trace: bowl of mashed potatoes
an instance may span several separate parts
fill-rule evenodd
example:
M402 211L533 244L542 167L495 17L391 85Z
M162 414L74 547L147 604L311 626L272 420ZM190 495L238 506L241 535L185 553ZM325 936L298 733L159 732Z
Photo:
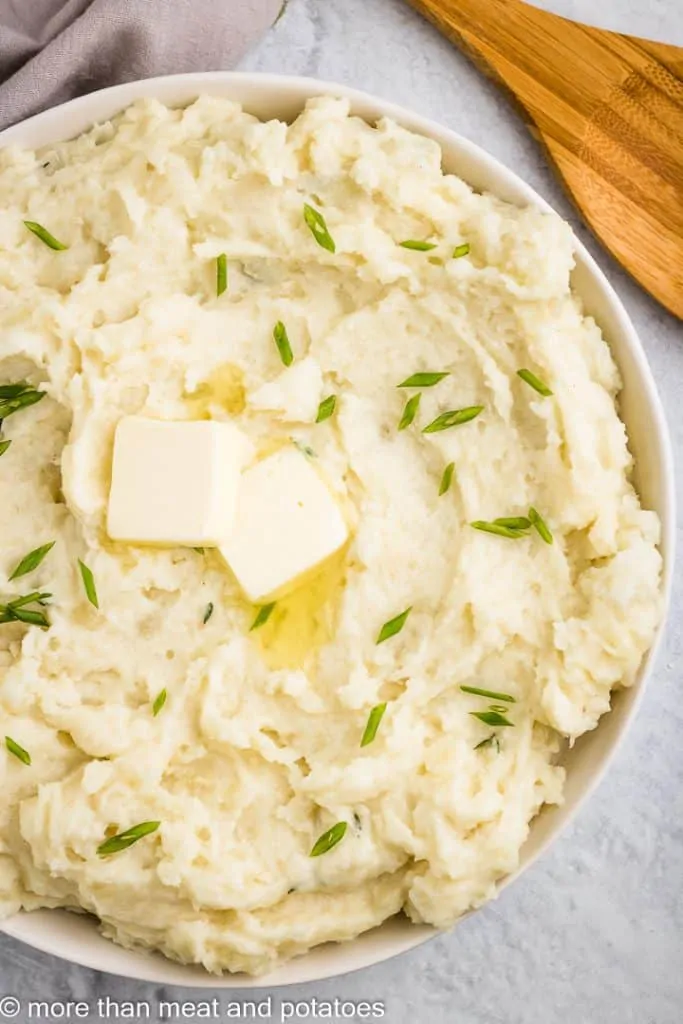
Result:
M600 776L637 706L665 616L673 554L673 477L666 425L642 347L617 296L568 226L516 176L462 137L400 108L347 88L304 79L211 73L133 83L91 95L31 119L0 136L0 521L0 785L0 912L5 933L79 964L140 979L210 987L292 983L333 976L407 950L492 898L554 838Z

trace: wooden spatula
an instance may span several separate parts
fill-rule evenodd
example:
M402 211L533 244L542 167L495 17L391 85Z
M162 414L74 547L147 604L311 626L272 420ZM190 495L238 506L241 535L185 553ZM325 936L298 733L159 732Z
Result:
M541 140L584 218L624 267L671 312L683 319L683 49L593 28L549 14L518 0L409 0L487 74L507 87L521 105L533 134Z

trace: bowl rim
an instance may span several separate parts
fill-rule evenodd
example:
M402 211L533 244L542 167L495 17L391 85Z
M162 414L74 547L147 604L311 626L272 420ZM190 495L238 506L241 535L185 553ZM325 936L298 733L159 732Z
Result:
M98 121L106 120L140 98L158 98L170 105L182 105L218 86L216 94L230 98L230 90L255 89L270 95L274 106L282 105L283 94L303 106L310 97L327 95L348 99L353 107L368 107L406 127L455 148L498 180L502 191L509 187L523 202L557 214L553 206L531 186L497 158L461 134L406 107L360 89L312 77L237 71L208 71L159 76L116 85L81 96L37 114L0 132L0 148L13 145L39 149L46 142L22 141L22 137L48 134L49 142L73 138ZM55 915L55 911L43 910L28 914L21 912L0 923L0 931L38 950L74 964L117 976L143 981L200 988L248 989L253 991L334 978L389 960L441 934L431 927L411 925L395 938L380 944L379 955L372 937L391 927L391 921L338 946L347 952L336 956L323 971L317 964L325 961L325 945L282 965L273 973L258 977L239 975L211 975L199 966L176 963L156 954L80 942L68 942L68 953L63 950L58 927L43 931L40 924L45 914ZM673 451L665 414L642 343L621 299L583 242L575 235L576 262L583 266L605 300L613 321L612 334L620 337L619 345L633 358L655 428L658 456L662 466L661 536L663 613L654 641L644 657L631 690L635 692L629 707L621 713L621 723L607 752L572 805L531 856L497 884L501 892L540 857L560 835L600 783L611 764L637 712L663 639L670 606L675 556L676 501ZM66 127L63 136L54 127L75 117L82 125L73 131ZM177 100L160 94L168 92L183 94ZM126 962L114 965L106 961L118 959Z

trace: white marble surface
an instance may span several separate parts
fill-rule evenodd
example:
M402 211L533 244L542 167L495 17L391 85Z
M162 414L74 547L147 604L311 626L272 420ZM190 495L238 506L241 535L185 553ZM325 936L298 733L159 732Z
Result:
M390 963L337 980L278 993L280 997L384 1000L389 1024L679 1024L683 1019L683 675L682 645L683 581L678 584L665 644L639 718L605 782L549 854L498 900L448 934ZM448 125L482 145L522 175L576 224L576 218L534 144L505 100L401 0L290 0L283 18L243 65L246 69L310 75L358 86L409 106ZM95 1007L97 998L148 1000L193 998L193 992L114 979L43 956L0 936L0 996L12 993L23 999L85 999ZM680 466L683 444L683 327L640 291L577 225L621 294L641 334L663 396ZM538 0L538 6L569 16L683 45L683 2L675 0ZM230 995L221 996L224 1015ZM29 1020L25 1010L14 1020Z

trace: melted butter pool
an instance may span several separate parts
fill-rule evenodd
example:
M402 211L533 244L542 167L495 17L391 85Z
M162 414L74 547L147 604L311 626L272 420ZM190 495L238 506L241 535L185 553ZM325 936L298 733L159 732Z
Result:
M295 590L278 601L267 623L252 634L261 647L266 663L271 670L302 668L310 656L334 638L347 572L348 543L330 558L324 566ZM258 609L252 610L255 618Z
M246 392L243 373L240 367L231 363L225 363L215 369L208 378L199 385L196 390L186 395L187 401L192 417L200 419L210 419L212 406L219 405L227 412L232 415L237 415L243 412L246 406Z

